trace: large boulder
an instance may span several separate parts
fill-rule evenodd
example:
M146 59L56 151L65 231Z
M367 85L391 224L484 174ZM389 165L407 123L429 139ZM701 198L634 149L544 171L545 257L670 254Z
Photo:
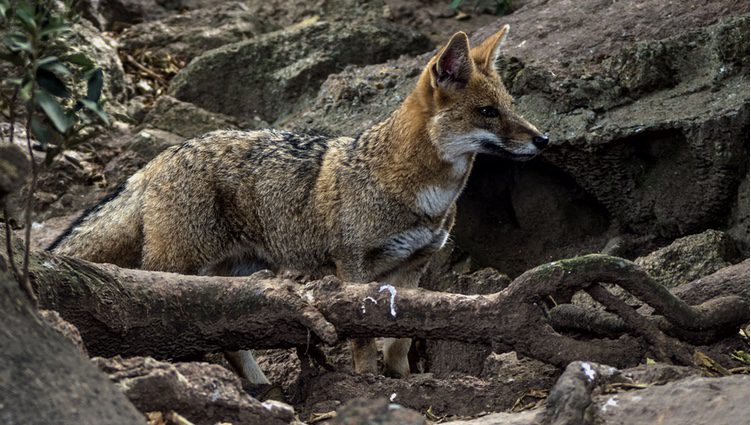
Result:
M734 227L732 234L740 248L749 246L743 216L747 209L741 184L747 172L749 104L748 4L732 0L718 1L700 8L654 0L640 2L638 9L627 3L590 0L573 7L563 0L530 2L497 23L477 30L471 38L475 44L508 22L512 28L500 62L503 77L519 111L539 128L550 133L553 144L540 158L523 164L480 156L460 201L454 234L457 247L469 253L476 266L492 266L513 277L539 263L589 252L599 252L615 236L624 242L620 254L633 259L677 238L712 228ZM348 68L326 80L312 106L284 120L285 127L353 135L387 116L413 88L415 79L431 54L415 58L403 58L383 64Z
M233 116L242 120L252 119L257 116L268 122L273 122L285 114L293 111L302 99L313 96L319 84L330 74L343 69L346 64L364 64L382 62L397 55L422 51L429 47L427 38L416 32L397 27L384 21L363 20L356 25L350 23L318 21L311 19L298 25L212 50L196 58L172 80L170 91L177 99L193 103L207 110Z
M0 269L0 335L0 422L11 425L52 424L145 424L145 419L113 384L83 356L73 344L56 331L46 325L36 312L31 309L28 301L16 282Z
M257 35L279 29L278 25L272 23L258 15L257 11L240 2L231 2L210 8L192 10L179 14L172 14L162 19L140 23L125 29L120 37L121 49L136 56L142 51L147 51L151 54L163 55L167 54L186 62L207 51L221 46L251 38Z
M206 111L190 103L180 101L168 95L163 95L158 98L153 107L146 116L142 124L146 128L154 128L170 132L185 138L196 137L214 130L221 130L238 129L239 123L234 118L221 114Z
M593 397L595 422L614 425L658 423L666 425L701 424L734 425L747 422L749 415L749 380L746 374L721 378L691 377L661 385L651 386L645 389L617 394L604 394Z
M658 282L667 287L672 287L707 276L723 268L730 266L738 257L735 247L731 238L723 232L712 230L708 230L702 233L685 237L678 239L670 245L657 250L644 257L637 258L635 262L651 275Z
M122 63L117 52L116 42L106 34L99 32L88 20L81 20L73 25L73 30L65 35L63 45L67 51L60 53L82 52L102 69L104 75L103 100L105 104L105 111L117 117L124 116L126 110L125 106L129 96L126 78Z

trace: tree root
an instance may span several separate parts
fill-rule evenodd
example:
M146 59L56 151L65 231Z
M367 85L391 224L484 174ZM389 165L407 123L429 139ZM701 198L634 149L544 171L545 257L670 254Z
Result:
M605 282L618 284L652 306L673 325L688 329L710 329L748 322L748 301L739 297L716 298L697 306L688 306L655 282L632 262L603 255L591 255L550 263L525 272L503 291L488 295L463 295L393 287L377 284L347 284L331 276L302 285L261 272L247 277L206 277L123 269L112 265L96 264L37 251L31 257L31 274L42 308L57 310L64 318L77 326L90 353L101 356L126 355L148 355L160 358L190 356L200 353L255 348L307 347L320 341L333 344L338 338L380 337L413 337L450 340L510 347L522 354L563 367L575 360L585 359L621 368L637 364L643 359L645 347L640 338L624 335L616 339L578 339L557 333L550 324L543 305L546 298L560 290L588 289L595 298L620 315L627 326L666 358L685 364L687 360L683 347L595 284Z

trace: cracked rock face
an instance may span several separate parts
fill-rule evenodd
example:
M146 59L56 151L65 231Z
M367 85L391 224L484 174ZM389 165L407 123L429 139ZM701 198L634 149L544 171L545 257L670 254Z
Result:
M592 398L596 406L595 413L596 420L611 425L621 425L637 423L659 423L667 425L676 425L690 423L728 425L742 423L748 420L749 404L748 376L738 375L725 378L692 377L662 385L657 385L637 391L633 391L612 395L605 394Z
M330 74L341 70L345 64L357 64L378 63L403 54L425 51L429 48L429 40L420 33L393 25L385 21L364 21L354 26L340 21L322 21L313 18L288 28L206 52L192 61L172 82L170 90L173 96L180 100L193 103L207 110L233 116L241 120L250 120L256 117L272 123L282 116L295 110L297 103L312 96L318 85ZM216 84L221 81L222 90L216 90Z
M708 230L700 234L688 236L678 239L668 246L655 251L644 257L639 258L634 261L643 268L660 283L667 287L672 287L704 277L731 265L737 258L737 252L731 238L723 232L712 230Z

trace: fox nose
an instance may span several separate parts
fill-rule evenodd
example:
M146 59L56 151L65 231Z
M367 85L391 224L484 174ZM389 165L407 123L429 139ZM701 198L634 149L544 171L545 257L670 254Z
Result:
M549 142L549 137L546 135L539 135L534 137L532 141L533 145L539 149L543 149L548 146Z

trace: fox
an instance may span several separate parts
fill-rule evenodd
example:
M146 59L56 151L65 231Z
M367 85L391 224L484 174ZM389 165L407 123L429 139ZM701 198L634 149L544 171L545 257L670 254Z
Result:
M218 130L166 149L126 181L119 189L78 218L48 249L54 253L122 267L200 275L246 275L265 268L277 273L297 272L316 279L331 274L346 282L365 283L376 281L407 288L416 287L433 254L444 247L454 224L457 199L465 186L477 154L489 154L523 162L539 155L549 145L549 137L513 110L512 98L502 81L496 65L510 26L506 25L473 48L466 33L457 32L426 64L412 91L392 114L355 137L332 137L275 130ZM411 374L407 355L412 341L408 338L383 338L384 374L405 379ZM355 373L377 373L378 352L373 338L351 340L353 365ZM226 354L237 373L254 383L269 383L251 353L244 351Z

